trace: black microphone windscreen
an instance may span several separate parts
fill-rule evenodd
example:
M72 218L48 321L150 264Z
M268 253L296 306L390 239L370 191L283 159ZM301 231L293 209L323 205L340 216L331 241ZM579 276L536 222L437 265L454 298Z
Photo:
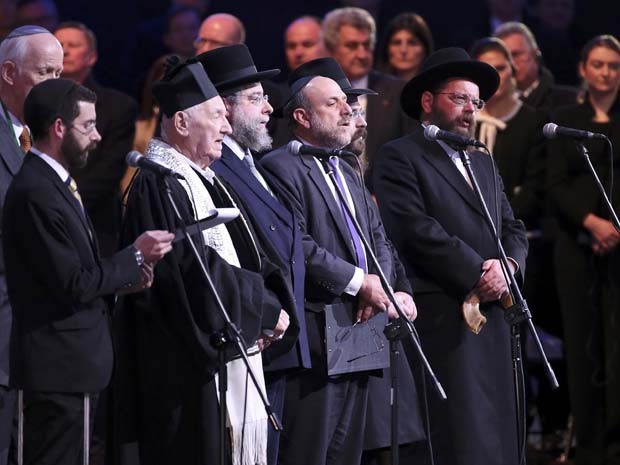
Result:
M556 124L552 123L548 123L544 125L543 130L543 134L545 138L551 139L557 137L556 130L558 126Z

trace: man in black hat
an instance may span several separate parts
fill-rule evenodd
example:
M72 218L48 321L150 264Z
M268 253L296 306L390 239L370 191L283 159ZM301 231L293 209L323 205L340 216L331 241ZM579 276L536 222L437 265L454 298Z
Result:
M152 284L152 268L171 248L172 234L162 231L149 231L140 235L125 248L108 259L100 259L92 225L86 213L74 180L69 175L69 169L85 164L89 152L101 138L96 128L95 94L70 80L52 79L34 86L25 101L24 116L35 142L8 191L5 205L3 245L6 257L7 283L14 317L11 338L11 383L23 392L23 425L24 463L57 464L77 464L82 462L83 446L89 440L89 410L94 413L97 394L106 387L111 377L113 353L108 324L109 311L107 298L119 291L143 290Z
M322 162L313 156L293 153L292 146L285 146L266 155L260 162L275 179L277 187L295 209L303 237L302 242L306 265L305 311L312 366L308 371L291 375L287 382L284 416L285 426L281 442L280 464L346 464L359 463L364 445L369 370L360 366L347 372L339 372L335 369L342 358L345 365L356 360L358 345L343 354L337 342L362 332L374 345L359 358L385 354L389 344L379 337L387 319L384 313L390 304L351 220L335 190L337 185L343 189L365 236L370 240L381 265L409 316L416 315L410 287L396 262L369 194L349 164L334 157L328 164L337 176L336 184L326 175ZM297 68L288 79L292 97L283 109L286 122L292 126L296 142L325 149L340 149L352 140L352 112L344 92L372 94L368 89L353 89L341 69L332 58L312 60ZM378 369L386 368L389 362L385 358L385 364L372 366Z
M219 354L211 336L225 327L214 298L203 278L198 261L184 240L176 243L173 250L155 270L154 287L147 293L126 298L118 315L119 353L127 354L117 363L116 412L123 416L116 419L115 452L126 458L133 442L138 441L141 464L170 463L214 464L219 462L218 394L216 388ZM243 207L209 167L221 154L224 138L231 133L224 103L200 63L171 64L163 80L154 85L153 92L162 110L161 139L152 139L145 153L147 158L172 169L184 177L182 181L169 179L170 189L179 207L182 220L178 220L157 175L143 171L139 173L129 195L122 241L130 242L138 231L150 225L175 230L180 226L209 216L212 209L218 207ZM248 356L252 368L262 381L262 361L256 342L262 332L270 330L274 340L281 339L287 322L277 323L284 307L289 314L294 307L293 296L279 270L264 257L244 212L236 220L206 230L195 237L221 301L250 349ZM267 424L265 411L252 382L248 381L242 360L227 358L227 412L232 451L236 462L264 464L266 460ZM285 348L290 341L278 340Z
M279 319L280 324L291 323L283 337L293 340L298 337L298 343L284 346L280 342L272 344L273 338L270 331L262 337L267 349L262 353L267 393L272 407L278 416L282 416L287 371L311 367L303 308L305 267L300 233L297 227L297 222L290 207L275 195L272 181L262 168L255 163L255 155L271 149L271 140L266 126L273 110L260 82L278 74L279 70L258 71L246 45L233 45L206 52L194 58L202 64L223 99L232 128L232 134L224 136L221 158L211 166L217 175L230 184L245 206L262 248L273 263L278 265L295 294L296 306L290 316L283 309ZM279 432L269 429L268 464L276 465L279 443Z
M492 96L499 83L497 72L490 65L472 60L463 49L448 48L437 51L426 59L419 74L406 84L400 101L406 113L419 120L419 126L409 135L384 145L376 158L374 178L378 204L388 232L402 258L416 296L418 311L417 327L425 350L449 399L441 403L431 390L429 397L431 407L430 416L436 465L518 465L515 401L513 383L509 325L505 322L500 300L506 297L508 289L498 257L497 248L456 148L444 142L425 140L423 126L431 124L467 137L474 133L476 112L484 106L483 99ZM490 158L486 153L471 151L471 163L492 217L497 219L496 227L511 264L510 272L522 279L527 251L527 243L523 223L515 219ZM487 324L476 335L463 317L464 301L474 304L478 302Z

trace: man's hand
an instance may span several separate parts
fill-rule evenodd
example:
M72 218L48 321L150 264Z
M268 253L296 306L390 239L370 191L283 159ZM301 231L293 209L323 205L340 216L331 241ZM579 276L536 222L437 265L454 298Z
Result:
M411 321L415 320L417 316L417 309L412 297L408 294L404 292L395 292L394 294L396 301L407 318ZM388 311L388 315L390 319L395 319L399 317L393 304L390 304Z
M146 263L154 264L162 258L167 253L172 249L172 241L175 235L167 231L155 230L143 232L135 241L133 245L143 254Z
M500 300L504 295L508 293L508 285L505 279L502 271L501 262L497 259L491 259L483 262L482 267L483 274L473 290L480 300L480 302L490 302Z
M366 274L358 293L358 305L357 320L366 321L378 312L387 310L390 305L389 299L383 289L380 280L378 276L373 274Z
M583 221L583 226L590 231L594 240L592 248L595 253L601 255L607 254L615 249L620 241L620 233L615 228L611 222L596 215L592 214L588 214Z
M131 293L139 292L152 286L154 274L154 269L153 265L148 263L146 261L140 268L140 282L133 285L119 290L118 295L130 294Z
M282 308L279 315L278 321L273 331L273 335L272 340L278 340L282 338L290 323L290 319L288 313Z

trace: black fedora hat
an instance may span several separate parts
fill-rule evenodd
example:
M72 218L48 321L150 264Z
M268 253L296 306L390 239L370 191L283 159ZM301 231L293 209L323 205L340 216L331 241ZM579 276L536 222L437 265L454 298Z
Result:
M299 85L304 81L309 82L310 78L321 76L329 78L335 81L341 88L344 93L348 95L377 95L377 92L370 89L360 88L353 88L353 87L340 66L335 59L328 57L308 61L297 68L289 75L287 82L293 94L300 90Z
M280 69L274 69L263 71L258 71L254 63L253 59L247 46L243 44L239 44L219 48L203 53L191 59L190 61L200 62L219 92L246 84L257 82L273 77L280 73Z
M403 111L413 118L418 119L421 111L420 99L423 92L431 89L438 84L448 78L463 78L473 81L479 88L480 99L486 100L494 94L499 84L499 75L493 67L485 63L471 59L468 53L463 48L451 47L437 50L426 58L422 65L420 72L405 85L401 94L401 104Z
M368 95L378 95L378 93L370 89L358 88L353 87L340 66L335 59L328 57L308 61L291 72L287 80L289 93L283 105L273 111L273 116L279 118L283 116L283 109L293 96L298 92L315 77L320 76L330 78L336 82L347 96Z

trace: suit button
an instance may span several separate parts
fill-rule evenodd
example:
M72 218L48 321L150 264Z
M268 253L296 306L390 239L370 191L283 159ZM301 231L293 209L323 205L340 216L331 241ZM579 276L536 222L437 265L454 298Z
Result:
M296 263L294 259L292 259L291 262L292 265L296 265L294 264Z
M272 224L273 225L269 225L271 226L269 227L271 231L275 231L276 230L276 226Z

